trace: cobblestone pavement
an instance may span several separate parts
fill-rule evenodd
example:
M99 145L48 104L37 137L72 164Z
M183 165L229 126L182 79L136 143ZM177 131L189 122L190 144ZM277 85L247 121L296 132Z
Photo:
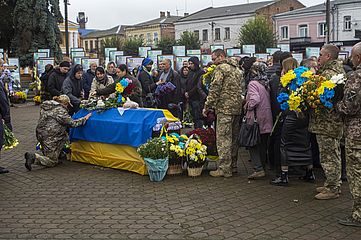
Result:
M167 177L163 183L151 183L147 177L123 171L107 169L80 163L66 162L54 168L42 169L36 167L33 171L27 172L23 165L23 155L25 151L33 150L36 143L34 131L38 116L39 107L28 105L11 108L15 133L21 144L14 150L2 153L0 165L8 168L12 172L0 175L0 239L263 239L328 239L361 239L361 229L337 225L336 219L350 213L352 203L347 184L343 185L341 198L329 201L318 201L313 199L316 184L304 183L292 177L290 186L285 188L269 186L268 179L248 182L245 170L231 179L214 179L205 174L197 179L185 176Z

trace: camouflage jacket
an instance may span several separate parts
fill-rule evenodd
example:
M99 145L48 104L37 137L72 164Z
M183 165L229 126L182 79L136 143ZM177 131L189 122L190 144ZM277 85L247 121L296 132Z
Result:
M341 116L334 110L336 109L332 109L326 113L318 114L312 114L310 122L309 127L310 132L321 135L324 135L335 138L341 138L343 133L343 121ZM342 74L346 75L342 63L336 60L334 60L327 63L319 69L317 74L321 75L327 78L327 79L331 79L334 75Z
M52 100L46 101L41 104L40 114L40 118L36 130L36 134L39 142L44 142L45 139L48 142L57 143L65 141L68 139L67 128L79 127L85 124L86 120L83 118L77 120L73 120L68 113L67 109L57 102Z
M214 72L214 77L212 82L210 86L209 92L205 106L206 109L212 108L215 109L216 113L222 113L228 115L240 115L242 107L242 92L241 81L243 77L243 72L238 68L238 64L236 60L232 59L225 59L217 66Z
M345 115L345 135L346 139L348 139L360 141L361 139L361 64L357 68L349 77L345 87L343 100L339 102L337 106L337 110L341 113Z

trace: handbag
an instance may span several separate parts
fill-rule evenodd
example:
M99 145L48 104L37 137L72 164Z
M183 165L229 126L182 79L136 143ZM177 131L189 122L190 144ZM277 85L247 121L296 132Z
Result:
M249 124L245 115L242 120L242 121L238 138L238 142L240 146L245 147L253 147L260 143L261 139L260 135L260 131L258 121L257 123L256 113L254 113L254 119L253 123Z

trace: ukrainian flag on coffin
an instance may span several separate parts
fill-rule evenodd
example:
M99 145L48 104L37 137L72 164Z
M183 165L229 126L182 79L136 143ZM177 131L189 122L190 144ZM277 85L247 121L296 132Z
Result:
M168 110L154 109L132 109L115 108L102 112L93 111L90 118L84 126L77 128L72 128L70 132L70 140L73 141L82 140L92 142L98 142L112 144L116 144L129 145L133 147L137 147L147 142L147 140L151 138L153 128L157 123L157 118L166 118L169 122L180 121L172 115ZM84 109L82 109L72 117L75 119L81 118L91 112Z

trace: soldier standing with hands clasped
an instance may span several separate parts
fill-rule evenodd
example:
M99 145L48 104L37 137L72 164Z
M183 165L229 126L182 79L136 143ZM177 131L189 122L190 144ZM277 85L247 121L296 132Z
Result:
M356 69L349 77L345 87L343 100L338 103L337 107L338 111L346 116L345 121L346 155L347 176L348 176L350 190L353 197L353 204L352 215L343 220L339 220L339 223L343 225L350 226L361 227L361 41L353 47L351 52L352 62Z
M219 155L219 168L215 171L211 171L210 175L214 177L232 177L232 147L236 144L232 138L235 126L239 125L239 122L235 124L234 122L238 120L237 116L241 115L242 103L242 93L241 80L243 77L243 72L238 67L238 62L235 60L226 58L226 54L223 50L217 49L212 54L212 60L217 67L214 72L214 78L211 84L208 97L203 110L203 114L205 117L210 109L214 109L217 115L216 131L217 143L217 147Z

